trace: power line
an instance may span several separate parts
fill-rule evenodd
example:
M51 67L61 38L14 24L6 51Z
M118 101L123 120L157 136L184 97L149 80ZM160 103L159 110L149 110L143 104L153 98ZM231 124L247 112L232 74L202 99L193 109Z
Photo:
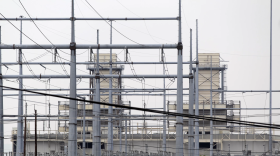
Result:
M50 43L54 46L55 46L47 37L41 30L34 21L31 17L30 15L22 3L21 0L19 0L20 3L23 8L28 15L29 17L32 21L36 27L40 32L49 42ZM68 74L65 68L64 69L64 65L61 65L61 66L64 71L67 76ZM61 50L59 51L61 51L69 55L69 54ZM46 56L45 55L47 52L44 54L42 54L42 56Z
M92 7L92 5L86 0L86 1L90 7L94 10L94 13L95 11L98 15L99 16L103 19L104 22L105 20L105 24L106 23L121 35L127 39L139 45L143 45L131 39L122 33L114 27L102 17L100 13L96 11L98 10L94 9L94 7Z
M44 48L39 44L32 39L24 33L19 29L12 23L1 13L0 13L5 19L7 21L15 28L30 40L37 45L48 52L49 54L50 52L53 56L54 54L52 52ZM37 59L34 58L34 60L35 60L44 56L48 53L46 53L43 54L39 56L35 58ZM62 68L66 74L67 75L69 76L66 70L61 63L60 64ZM60 57L58 53L59 58L58 56L59 59L63 59L67 61L70 61L66 59Z
M228 119L219 118L213 117L209 117L198 115L194 115L181 113L171 112L162 111L150 109L135 107L128 106L115 104L102 102L86 100L84 99L80 99L68 97L61 96L52 94L48 94L39 92L32 91L24 89L20 89L11 87L4 86L0 86L1 87L15 90L28 92L42 95L49 96L71 100L86 102L96 104L104 105L122 108L130 109L134 110L151 112L153 113L164 114L172 116L177 116L186 117L190 118L207 120L212 121L222 122L238 124L247 125L255 127L260 127L269 128L280 129L280 125L272 124L268 124L256 122L251 122L238 120Z

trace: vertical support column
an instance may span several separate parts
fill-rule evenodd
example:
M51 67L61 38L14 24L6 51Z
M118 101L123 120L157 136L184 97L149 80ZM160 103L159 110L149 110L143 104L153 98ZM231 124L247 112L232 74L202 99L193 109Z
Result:
M190 156L194 155L194 150L193 143L194 139L193 128L193 118L189 118L188 123L188 155ZM193 113L194 97L194 87L193 78L189 78L189 108L188 113L192 115ZM192 29L190 29L190 61L189 70L190 74L188 75L193 75L192 72Z
M70 45L71 53L70 74L70 97L72 98L76 98L76 51L75 34L74 19L75 21L74 12L74 0L72 0L71 3L72 3L71 22L71 41ZM77 156L77 120L76 101L74 100L70 100L69 111L69 128L68 147L68 155L71 156Z
M181 32L181 0L179 0L179 17L178 37L178 47L177 74L177 110L176 108L177 113L183 113L183 76L182 78L183 73L182 56L183 47L182 43ZM183 117L177 116L176 119L176 156L182 156L184 155L183 150Z
M221 97L221 103L224 104L225 104L224 101L224 69L222 69L221 72L221 90L222 88Z
M122 117L122 113L120 116L119 123L119 141L120 147L119 145L120 149L120 152L122 152L122 119L121 115Z
M35 110L35 156L37 156L37 152L38 154L37 149L37 110Z
M93 89L95 85L94 86L94 82L95 82L93 78L90 78L89 89L90 87L89 94L91 94L90 96L90 100L93 101L94 100L94 96L92 94L94 94L94 90ZM90 58L89 62L93 62L93 57L92 59L93 52L91 48L90 50ZM89 73L91 76L94 72L90 70L89 69Z
M60 120L59 122L60 114L60 101L58 101L58 133L60 133L59 129L60 127ZM27 113L26 112L26 114L27 114Z
M166 115L163 119L163 145L162 149L165 156L166 148ZM163 78L163 90L164 88L163 93L163 110L165 113L166 109L166 97L165 82L165 78ZM162 54L163 70L163 75L165 75L165 67L163 55L163 47L162 49Z
M23 156L26 156L26 139L27 135L26 137L27 133L26 130L27 132L27 126L26 121L27 123L26 117L25 115L25 120L24 133L24 147L23 151L24 149Z
M134 149L132 148L133 146L133 137L133 133L131 133L131 128L132 130L131 123L131 109L129 109L129 132L130 140L131 140L129 144L129 152ZM129 105L131 108L131 101L129 101Z
M83 152L83 156L85 156L85 147L86 149L85 144L85 101L83 101L83 146L82 144ZM85 100L85 97L82 99Z
M94 120L93 128L92 128L94 136L93 139L93 145L94 145L92 149L93 150L92 153L94 156L101 156L101 145L100 141L101 137L100 128L100 105L98 104L94 104L94 110L93 114L94 116L93 120ZM100 102L100 84L99 67L99 49L97 49L96 66L96 83L95 100L98 102ZM97 44L99 44L99 30L97 30Z
M127 117L126 115L125 122L125 156L127 156Z
M199 85L198 87L199 77L198 75L199 71L198 54L198 21L196 18L196 58L197 64L196 64L195 81L195 115L198 116L199 114ZM195 119L195 155L198 156L199 156L199 119Z
M3 153L4 151L4 135L3 128L4 130L3 115L3 87L0 87L0 123L1 121L0 126L0 152ZM2 63L2 57L1 48L0 51L0 63ZM3 86L3 80L1 76L0 81L0 86ZM0 64L0 74L2 77L2 64ZM0 27L0 45L1 43L1 25Z
M271 126L272 122L272 0L271 0L270 5L270 95L269 112L269 123ZM272 131L270 127L269 130L269 155L272 156Z
M211 76L210 83L211 83L210 88L210 117L212 118L213 113L212 106L212 55L211 57L211 64L210 69L211 67L210 71L211 70L210 74L211 72L210 78ZM210 120L210 156L213 156L213 122L214 121Z
M112 117L109 117L108 124L108 136L107 140L108 146L107 144L108 151L113 151L113 130L112 121ZM109 78L109 103L112 103L112 78ZM110 49L110 75L112 75L112 49ZM110 44L112 44L112 21L110 21ZM108 112L109 116L111 116L113 112L112 107L113 106L109 106Z
M18 113L17 130L17 141L16 156L20 156L23 152L23 116L22 118L23 112L23 95L22 91L19 91L18 106ZM19 59L18 57L19 65L19 75L22 75L22 49L19 49L19 55L18 53ZM22 19L20 22L20 44L22 44ZM23 81L22 78L19 78L19 89L23 89L23 84L22 86ZM20 16L21 18L23 17L21 16Z

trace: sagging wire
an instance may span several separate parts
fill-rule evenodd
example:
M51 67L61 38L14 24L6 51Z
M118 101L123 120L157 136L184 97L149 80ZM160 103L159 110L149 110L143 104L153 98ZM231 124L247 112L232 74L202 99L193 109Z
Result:
M170 80L169 85L168 83L166 87L168 88L175 82L175 78L171 78L169 72L167 64L164 62L166 62L166 58L163 48L161 49L162 51L162 61L165 68L165 74L168 76L169 82Z

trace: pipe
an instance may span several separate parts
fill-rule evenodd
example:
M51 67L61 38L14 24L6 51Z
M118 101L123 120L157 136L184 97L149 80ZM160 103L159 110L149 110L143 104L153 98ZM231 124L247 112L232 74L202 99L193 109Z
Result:
M110 116L108 123L108 141L107 139L108 144L107 146L109 151L113 151L113 130L112 123L112 119ZM109 103L112 103L112 78L110 78L109 81ZM112 75L112 49L110 49L110 70L109 74ZM112 44L112 21L110 21L110 44ZM112 115L113 112L112 107L113 106L109 106L108 113L110 115Z
M210 124L210 156L213 156L213 122L211 119ZM212 73L212 55L211 57L211 76L210 74L211 78L210 83L211 83L210 88L211 88L210 93L210 117L211 117L213 116L212 111L213 113L212 109L212 105L213 107L212 102L212 76L213 78Z
M21 156L23 152L23 116L22 118L23 112L23 92L20 90L18 94L18 114L17 129L17 141L16 152L16 156ZM20 21L20 44L22 44L22 21ZM20 63L22 62L22 49L19 49L18 58ZM19 89L23 89L23 79L21 78L19 78ZM22 76L23 72L22 64L19 65L19 75Z
M119 120L119 142L120 146L119 144L120 152L122 152L122 119L120 115Z
M4 133L3 129L4 131L3 115L3 88L4 87L0 87L0 123L1 121L0 126L0 153L3 153L4 151ZM0 63L2 62L2 52L0 48ZM0 79L0 84L1 86L3 85L3 81L1 77ZM1 34L2 36L1 31L1 25L0 28L0 45L1 43ZM0 75L2 75L2 66L0 65Z
M162 149L164 153L164 156L165 156L166 148L166 117L165 115L163 122L163 149ZM165 77L163 80L163 90L164 88L163 93L163 111L166 111L166 94L165 81ZM163 75L165 75L165 66L163 63ZM162 51L162 62L164 62L163 53L163 48Z
M272 108L271 110L272 106L272 0L270 2L270 92L269 109L270 107L269 112L269 123L272 124ZM272 156L272 130L273 129L269 128L269 156Z
M224 71L221 71L221 88L222 90L221 95L221 99L223 105L224 103L224 91L225 93L224 88Z
M250 92L264 92L269 93L270 91L271 90L220 90L214 89L213 88L212 92L243 92L241 93ZM272 92L280 92L280 90L272 90L271 91Z
M76 75L77 78L98 78L96 77L105 78L177 78L177 75L98 75L94 74L96 75ZM19 79L17 78L34 79L32 78L42 79L46 78L46 79L63 78L69 78L69 76L67 75L2 75L4 76L0 76L4 79ZM190 78L190 76L188 75L184 75L183 78Z
M85 102L83 102L83 146L82 144L83 152L83 156L85 156L85 147L86 149L85 142ZM86 97L82 98L85 99L85 98Z
M100 140L101 138L100 123L100 105L98 104L94 104L94 113L93 111L94 119L93 117L94 122L92 123L94 123L92 128L94 136L93 139L93 143L94 145L92 149L92 154L95 156L101 156L101 144ZM95 82L96 80L96 92L95 101L100 102L100 89L99 91L100 85L100 77L96 77ZM96 64L97 68L96 69L96 75L99 76L99 49L97 49L97 53ZM97 44L99 44L99 30L97 30Z
M178 45L176 44L76 44L75 47L77 49L119 49L126 49L124 48L131 49L160 49L163 45L163 48L168 49L176 49ZM60 49L70 49L70 45L68 44L59 44L55 45L49 44L51 45L43 44L39 45L35 44L27 44L23 45L13 44L1 44L0 47L0 49L51 49L55 48Z
M143 95L148 96L163 96L165 95L164 94L113 94L111 95L115 95L130 96L145 96ZM23 96L44 96L46 95L34 94L23 94ZM97 94L76 94L79 96L86 96L95 95ZM2 96L18 96L18 94L5 94ZM69 94L57 94L55 95L65 96L69 96ZM166 95L171 96L177 96L177 94L165 94ZM110 94L101 94L99 95L104 96L108 95ZM188 94L182 94L185 95L190 95Z
M112 62L112 64L128 64L139 65L156 64L177 64L177 62L163 62L165 63L161 62ZM21 64L36 65L58 65L65 64L70 65L70 62L30 62L26 63L24 62ZM97 63L91 62L76 62L77 65L94 65ZM17 65L20 63L14 62L2 62L4 63L0 63L0 64L7 65ZM98 64L111 64L108 62L101 62ZM182 62L182 64L189 64L189 62ZM196 64L198 63L196 62L192 62Z
M155 17L139 18L126 18L128 17L122 18L84 18L74 17L74 20L101 20L101 21L105 20L112 21L121 20L125 21L132 20L178 20L178 17ZM21 20L26 21L35 20L33 21L40 20L45 20L43 21L50 20L56 21L59 20L70 20L71 22L71 17L67 17L63 18L0 18L0 20L5 20L14 21Z
M125 119L125 156L127 156L127 116Z
M150 88L150 89L148 88L144 89L132 88L128 89L130 88L123 89L119 88L111 88L113 89L107 88L100 88L100 90L104 92L104 91L109 92L107 91L111 90L115 92L164 92L164 90L178 90L175 88L167 88L163 89L159 88ZM58 89L40 89L26 88L26 90L37 91L68 91L71 89L62 89L64 88ZM75 90L95 90L95 88L78 88ZM4 89L2 90L9 91L13 91L15 90L9 89ZM190 90L187 88L183 88L183 90Z
M68 146L68 155L71 156L77 156L77 130L76 126L77 124L76 117L77 119L76 108L76 101L74 100L70 100L70 104L69 105L71 109L69 111L69 127ZM70 74L70 97L72 98L76 98L76 50L74 47L71 49L71 53ZM71 3L71 45L75 46L75 33L74 6L74 0L72 0Z
M182 55L182 45L181 28L181 0L179 0L179 10L178 29L178 45L181 45L181 46L178 46L177 71L177 109L177 113L183 113L183 98L182 93L183 95L183 72ZM177 116L176 125L176 156L182 156L184 155L183 150L183 118L179 116Z
M199 78L198 74L199 70L199 64L196 65L195 78L195 115L199 115L199 84L198 86ZM197 119L195 119L195 155L198 156L199 156L199 120ZM196 18L196 57L197 61L199 61L198 58L198 21Z
M194 140L193 129L193 118L189 118L188 125L188 155L190 156L194 155L193 144ZM189 106L188 113L192 115L193 115L193 111L194 99L193 95L194 93L194 89L193 78L189 79ZM192 29L190 29L190 60L189 71L189 75L192 75Z

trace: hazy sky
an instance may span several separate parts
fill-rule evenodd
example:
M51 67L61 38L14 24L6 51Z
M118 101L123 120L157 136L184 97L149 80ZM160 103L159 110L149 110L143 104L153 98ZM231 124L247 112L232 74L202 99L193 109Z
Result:
M220 53L222 58L228 62L227 79L228 90L240 90L269 89L269 67L270 1L258 0L182 0L182 20L184 52L184 61L189 61L189 29L193 28L193 51L195 55L195 20L199 19L199 53ZM110 17L178 17L178 1L164 0L143 0L139 1L123 0L89 0L90 4L105 18ZM114 21L113 26L124 35L138 43L155 44L178 43L178 21ZM71 17L71 0L20 0L32 17ZM81 44L90 43L96 43L96 29L100 30L100 44L108 44L110 40L109 25L102 21L77 21L75 26L76 42ZM70 44L70 21L35 21L44 34L55 44ZM280 64L280 43L280 13L279 9L280 1L273 0L273 89L280 89L278 68ZM227 100L240 100L243 108L250 108L254 107L263 108L269 106L269 93L227 93ZM21 15L28 17L18 0L0 0L0 13L6 17L17 17ZM2 43L9 44L19 44L19 31L6 21L0 21ZM132 62L143 61L159 61L159 50L129 50ZM39 44L50 44L30 21L23 21L23 32ZM133 106L142 106L143 100L151 107L162 107L162 97L149 97L123 97L124 102L131 100ZM84 0L75 0L75 17L99 17ZM35 74L65 74L60 66L47 66L46 70L40 66L30 66ZM162 66L148 65L142 66L134 65L137 74L162 74ZM17 114L17 97L4 97L4 114ZM49 99L52 104L52 115L57 113L56 106L58 98L34 97L29 96L25 99L46 103ZM17 62L16 50L2 50L2 62ZM10 138L12 127L16 127L15 123L9 122L5 123L6 151L11 150ZM247 119L251 121L268 122L268 118L263 118L265 111L243 111L242 115L251 115L262 114L260 118L252 117ZM41 114L46 114L45 105L27 101L28 107L28 114L32 114L35 106ZM44 88L49 87L38 80L23 80L27 88ZM26 60L31 60L44 53L44 50L23 50ZM51 80L52 88L69 88L69 80ZM134 44L113 30L113 43ZM146 80L145 79L146 88L162 87L162 80ZM137 87L142 89L142 84L136 80L124 80L125 88ZM176 50L166 50L166 61L177 61L177 55ZM78 50L77 61L88 61L88 50ZM16 74L19 66L9 66L8 70L3 66L3 74L9 75ZM278 109L279 93L273 93L273 107ZM52 60L52 56L49 54L34 61L48 62ZM78 66L77 74L88 74L85 66ZM77 87L84 88L89 86L87 78L82 80ZM120 50L114 50L120 60L124 60L124 52ZM278 111L274 111L273 122L279 124ZM4 85L18 87L16 82L4 81ZM168 66L170 74L176 74L176 66ZM23 36L23 44L34 44L27 38ZM130 67L126 65L124 74L132 74ZM64 59L69 60L69 54L59 53ZM184 65L184 74L189 74L188 66ZM31 75L28 69L24 66L24 74ZM12 21L14 25L19 28L20 21ZM188 79L184 79L184 87L188 88ZM168 100L174 101L176 97L167 97ZM15 93L7 90L4 94ZM175 82L170 88L177 87ZM57 124L53 123L52 131ZM43 123L39 123L41 130ZM100 52L109 52L107 49ZM183 100L188 100L187 95ZM70 50L62 50L68 53ZM67 64L65 68L69 71ZM77 93L88 93L83 91ZM31 123L31 130L34 124Z

